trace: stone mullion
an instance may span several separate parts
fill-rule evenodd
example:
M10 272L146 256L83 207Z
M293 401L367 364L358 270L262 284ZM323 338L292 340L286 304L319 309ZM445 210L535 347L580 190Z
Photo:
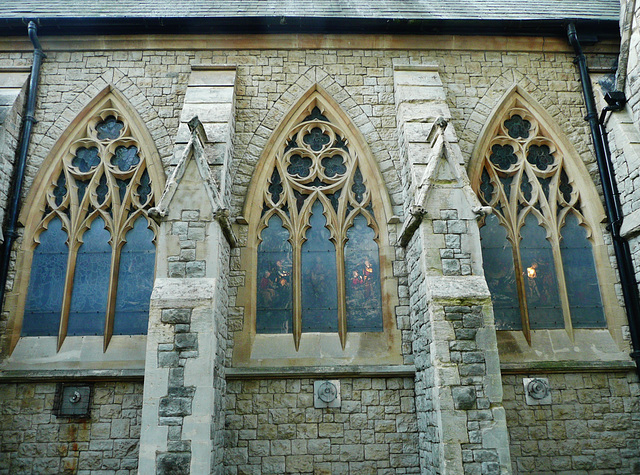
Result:
M521 257L519 243L519 239L514 239L514 245L512 245L514 265L514 271L516 278L517 290L519 299L519 303L522 325L523 329L522 330L525 338L530 346L531 344L531 334L525 285L523 277L524 271L521 261Z
M113 332L115 310L117 293L120 258L120 253L123 246L125 244L124 239L118 239L119 233L112 232L112 239L114 242L112 245L112 250L109 285L108 294L103 344L104 344L103 351L106 351L108 345L111 339Z
M57 344L57 351L59 351L67 334L68 321L71 301L73 289L73 285L77 255L78 250L81 244L78 239L76 231L75 233L69 235L69 252L67 264L63 299L61 309L60 323Z
M327 198L325 205L330 217L328 220L329 228L333 235L336 253L336 260L338 308L338 330L343 351L346 346L348 327L347 329L345 274L344 247L346 240L346 227L344 223L344 213L336 214Z
M73 289L73 284L75 273L75 266L77 258L77 253L81 243L79 239L79 235L82 228L82 224L87 214L82 205L88 199L89 189L89 184L85 190L85 194L81 201L77 201L75 205L72 196L77 196L78 189L76 184L77 178L72 175L74 179L73 185L69 181L68 186L70 197L69 211L70 209L68 240L69 253L67 263L65 278L64 294L61 309L60 322L57 343L57 351L59 351L66 337L67 333L69 314ZM68 169L65 163L65 169Z
M291 279L292 291L292 306L293 314L292 329L295 347L297 352L299 349L302 330L302 317L301 286L301 249L302 243L298 241L292 246L293 250L292 275Z
M564 319L565 329L571 340L574 341L574 333L571 318L571 314L565 277L564 268L561 255L559 234L554 230L550 239L552 247L554 262L554 268L556 275Z

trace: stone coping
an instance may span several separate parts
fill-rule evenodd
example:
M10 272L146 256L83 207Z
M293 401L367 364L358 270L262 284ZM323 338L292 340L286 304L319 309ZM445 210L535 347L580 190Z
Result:
M0 383L17 382L52 382L72 380L99 381L107 381L111 380L124 381L142 381L144 378L144 369L96 370L84 370L6 370L0 371Z
M300 366L282 367L266 367L256 368L244 367L226 368L226 380L255 379L294 378L308 377L313 378L338 377L415 377L415 366L411 365L390 365L376 366L354 365L346 365L344 366L322 366L304 367Z
M413 365L366 366L361 365L351 365L347 366L327 366L305 367L226 368L226 380L257 379L343 377L414 377L416 369ZM0 371L0 383L17 382L52 382L68 380L106 381L110 380L125 381L142 381L144 377L144 370L140 369L112 370L8 370ZM556 362L507 363L500 365L501 375L533 373L609 372L626 372L633 371L636 367L634 363L630 361L586 362L572 361Z
M502 363L500 367L502 375L514 374L549 373L595 372L626 372L635 370L637 366L631 361L621 361L552 361L519 363Z
M42 37L41 41L45 52L55 51L160 50L225 50L230 49L247 50L278 49L334 49L431 50L508 51L515 52L559 52L573 54L573 49L564 38L497 36L424 35L395 35L285 34L256 34L252 35L232 34L219 34L215 35L148 35L143 38L136 35ZM25 36L5 37L0 38L0 51L33 51L33 46L25 33ZM615 40L604 40L592 46L585 47L585 53L604 53L617 54L619 50L619 42Z

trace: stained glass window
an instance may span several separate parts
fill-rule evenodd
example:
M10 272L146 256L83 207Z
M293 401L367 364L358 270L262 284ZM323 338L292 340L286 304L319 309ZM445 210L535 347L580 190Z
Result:
M381 297L380 293L381 285L380 279L379 250L375 238L375 231L368 226L366 218L362 215L357 215L354 219L354 225L347 232L347 241L345 245L345 269L347 330L356 332L369 331L382 331Z
M566 284L573 326L577 328L597 328L606 327L602 301L599 290L593 255L587 235L586 229L580 225L577 217L573 212L566 217L564 226L561 231L562 235L560 246L564 269L572 269L566 273Z
M62 228L62 221L57 217L48 222L48 227L40 236L40 242L33 254L32 269L25 307L25 313L22 334L33 336L50 336L58 334L64 289L64 279L66 272L68 256L68 248L66 244L67 234Z
M50 177L42 196L42 215L26 233L26 239L33 242L31 267L22 325L22 336L57 335L59 347L67 336L103 335L106 347L113 334L146 334L149 305L155 270L155 246L156 224L146 215L154 203L154 186L147 168L145 149L137 141L129 120L120 113L113 98L108 96L95 108L95 113L74 124L66 134L73 138L70 145L45 173Z
M108 289L110 278L111 259L110 232L106 230L104 220L97 217L82 237L83 242L77 253L70 309L67 330L67 335L100 335L104 333L105 316L107 305Z
M149 222L144 216L140 216L136 220L132 229L126 233L126 241L120 253L118 286L116 300L113 334L117 335L136 334L146 334L150 300L154 277L155 263L155 256L154 233L149 227Z
M530 330L564 328L569 325L575 328L597 328L606 326L591 242L589 236L591 229L582 211L580 190L573 185L570 168L551 135L517 100L497 127L485 153L482 169L476 185L478 194L483 203L492 207L493 213L485 218L480 229L485 275L492 297L496 326L500 330L522 330L530 341Z
M266 173L258 232L256 295L256 333L292 333L297 347L305 333L338 333L344 346L347 332L383 332L382 298L378 236L379 228L373 205L373 193L356 154L352 150L347 135L318 104L300 114L299 122L293 126L275 153L275 158Z
M492 297L496 326L497 330L522 330L522 325L517 287L518 283L515 276L513 248L507 237L506 229L500 225L497 216L493 214L486 217L485 225L480 229L481 237L485 276Z
M268 221L268 227L262 231L262 240L258 249L258 283L256 328L258 333L292 333L292 253L288 230L283 227L281 218L274 214Z

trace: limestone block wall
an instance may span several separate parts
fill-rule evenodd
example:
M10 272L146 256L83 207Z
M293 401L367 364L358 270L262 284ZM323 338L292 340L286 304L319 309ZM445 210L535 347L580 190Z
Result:
M356 473L361 475L382 473L395 474L420 473L418 454L418 438L414 402L414 378L340 378L341 408L314 408L313 378L229 381L227 387L225 473L234 474L313 473L320 475Z
M640 33L639 26L640 4L634 1L621 1L621 34L622 40L620 58L620 66L617 79L617 88L624 91L628 102L624 111L613 113L607 123L614 170L624 216L621 233L629 242L636 270L636 280L640 283L640 195L638 191L640 187Z
M514 474L537 472L550 473L597 473L640 474L640 387L634 374L622 372L598 373L578 373L504 375L502 379L504 392L504 402L509 430L512 466ZM551 389L552 405L526 406L522 381L524 377L547 377Z
M27 80L29 76L29 70L25 68L10 68L4 69L0 68L0 223L4 221L5 213L12 175L21 132L22 120L26 99L26 92L28 87Z
M231 172L217 175L229 183L231 218L241 214L249 182L266 142L288 109L313 81L327 85L327 89L359 127L379 165L396 214L403 220L410 189L406 161L398 139L398 118L394 88L394 66L435 64L440 75L441 101L447 108L466 165L483 124L506 90L517 83L548 110L581 155L596 180L573 54L563 42L546 41L544 47L532 47L529 39L507 51L507 41L486 46L469 43L431 43L427 37L417 48L376 49L355 43L349 49L313 42L307 49L266 42L263 49L241 49L211 40L199 49L182 49L162 42L141 52L134 44L112 47L106 42L61 43L47 50L26 183L27 192L42 162L65 129L97 92L114 83L146 122L167 172L175 165L174 153L193 65L237 65L233 118L227 122L234 132L233 146L225 146L223 153L232 157ZM308 471L309 467L322 473L383 470L395 473L419 472L417 427L423 423L422 466L440 472L439 433L433 402L434 375L425 371L416 383L395 378L342 378L343 408L319 410L311 408L312 380L305 377L276 380L230 381L228 391L224 466L228 472ZM496 470L497 451L482 439L487 417L487 395L481 379L498 373L498 367L471 360L486 357L473 346L478 340L457 336L475 328L465 328L465 312L447 311L450 302L434 308L440 328L455 336L447 340L433 340L432 320L423 318L427 308L424 268L445 268L454 276L477 272L455 237L464 235L449 227L455 219L439 214L450 206L440 206L433 215L433 229L410 244L406 251L396 250L399 304L395 316L403 335L404 363L427 364L438 341L440 354L446 356L444 371L454 367L453 380L447 385L447 403L464 413L463 432L468 435L456 458L469 471ZM178 279L220 277L215 287L215 322L229 322L229 335L223 324L216 327L216 358L212 357L213 407L222 408L224 364L229 365L234 333L244 324L243 306L235 299L245 277L239 266L239 250L219 246L213 256L205 247L202 210L186 202L180 214L164 224L162 239L170 241L158 275ZM172 359L184 356L179 348L154 345L148 360L161 375L165 397ZM3 419L0 430L11 431L26 418L50 422L45 411L18 406L11 418ZM186 453L188 434L163 426L166 453ZM223 416L214 420L211 467L221 467ZM0 67L29 65L31 51L7 54L0 44ZM156 320L171 329L171 346L196 330L179 322L163 322L160 307ZM414 131L404 130L406 143L418 143L430 124L416 122ZM476 400L467 408L464 397L469 387L476 389ZM427 239L449 241L449 247L434 245L426 256ZM201 382L195 378L179 380L176 389L183 389ZM237 226L240 245L246 245L246 226ZM9 392L1 397L3 405L12 398ZM5 311L0 326L12 315ZM468 373L483 370L485 377ZM10 445L6 457L17 451ZM191 416L183 411L180 422ZM411 406L416 394L419 407Z
M100 382L94 384L91 407L91 419L82 421L53 416L52 412L56 383L9 383L0 385L0 473L7 474L57 473L62 474L84 473L89 474L107 473L136 474L138 467L138 452L142 404L142 382Z

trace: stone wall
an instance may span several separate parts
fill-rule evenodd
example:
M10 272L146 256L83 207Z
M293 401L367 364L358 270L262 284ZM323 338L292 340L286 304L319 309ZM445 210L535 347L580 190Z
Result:
M29 76L28 71L22 68L4 70L0 69L0 223L4 222L5 213L14 167L21 131L22 121L26 100L26 92L28 88L27 80Z
M429 217L406 251L397 247L394 271L398 281L397 326L401 330L404 364L416 363L416 384L412 378L341 378L342 408L313 409L313 380L309 378L235 380L225 383L224 369L231 359L234 336L244 325L243 304L235 299L245 282L239 251L221 244L200 255L197 249L214 242L202 209L196 211L187 192L180 212L162 227L168 247L158 265L171 280L219 279L205 302L163 302L151 308L157 335L150 331L145 384L145 409L151 418L143 436L156 439L144 457L152 467L159 451L166 469L194 458L195 449L212 456L208 465L219 471L224 457L221 424L225 423L224 466L228 473L300 472L305 473L418 473L421 469L441 473L449 466L471 473L496 473L510 464L500 437L506 437L495 337L487 292L468 298L452 298L449 289L433 298L433 282L427 283L424 276L466 280L462 287L485 291L479 263L475 218L461 199L449 204L451 189L443 190ZM47 51L27 178L27 190L57 139L96 94L112 83L124 94L146 123L168 174L179 161L174 143L180 134L181 113L193 65L237 64L232 141L222 152L233 156L231 166L215 176L229 185L224 195L233 219L241 214L255 166L271 135L290 106L314 83L324 85L361 130L379 166L395 213L402 223L412 199L411 171L402 143L424 142L434 115L427 120L398 114L393 67L432 64L439 76L433 110L444 111L462 163L468 164L482 128L506 92L516 84L545 108L579 152L593 178L597 181L573 53L550 40L543 51L480 51L468 44L468 49L337 49L329 47L302 50L293 48L193 50L99 50L83 44L84 51ZM89 430L85 444L93 457L77 455L78 464L112 461L115 451L102 437L107 426ZM38 402L36 409L18 405L2 426L9 432L27 420L38 420L46 433L53 419ZM510 405L507 418L517 432L511 435L514 468L522 471L524 439L519 439L519 410ZM625 456L618 447L602 446L590 453L574 449L593 460ZM28 54L0 55L0 66L28 64ZM422 123L408 134L398 141L399 118ZM206 426L208 447L191 447L192 436ZM61 470L68 456L60 453L47 459L52 471ZM191 389L200 384L210 400L197 405ZM241 246L247 246L246 225L236 227ZM184 321L169 321L172 310L185 310ZM20 447L9 447L7 458L20 460ZM502 382L516 394L518 385L507 376ZM625 411L637 418L638 407L629 401ZM62 442L60 429L53 430L51 445ZM609 379L602 391L614 391L618 382ZM3 404L13 399L11 391L2 395ZM604 64L614 56L604 54L599 61ZM631 455L621 468L633 467ZM402 101L415 103L415 97L403 96ZM4 323L12 309L5 309ZM159 291L158 302L167 296Z
M313 473L320 475L355 473L362 475L384 473L393 474L420 473L418 454L418 438L414 402L414 378L367 378L340 378L341 408L314 408L313 379L235 380L227 384L225 472L231 474Z
M509 430L512 465L514 474L537 472L550 473L598 473L635 474L640 473L640 387L636 374L621 372L597 373L578 373L503 375L504 402ZM525 402L523 381L524 377L547 377L551 388L552 404L527 406Z
M90 420L82 421L53 416L52 412L57 383L0 383L0 473L7 474L83 473L87 474L100 473L136 474L138 466L138 448L142 403L142 384L138 382L94 382Z

